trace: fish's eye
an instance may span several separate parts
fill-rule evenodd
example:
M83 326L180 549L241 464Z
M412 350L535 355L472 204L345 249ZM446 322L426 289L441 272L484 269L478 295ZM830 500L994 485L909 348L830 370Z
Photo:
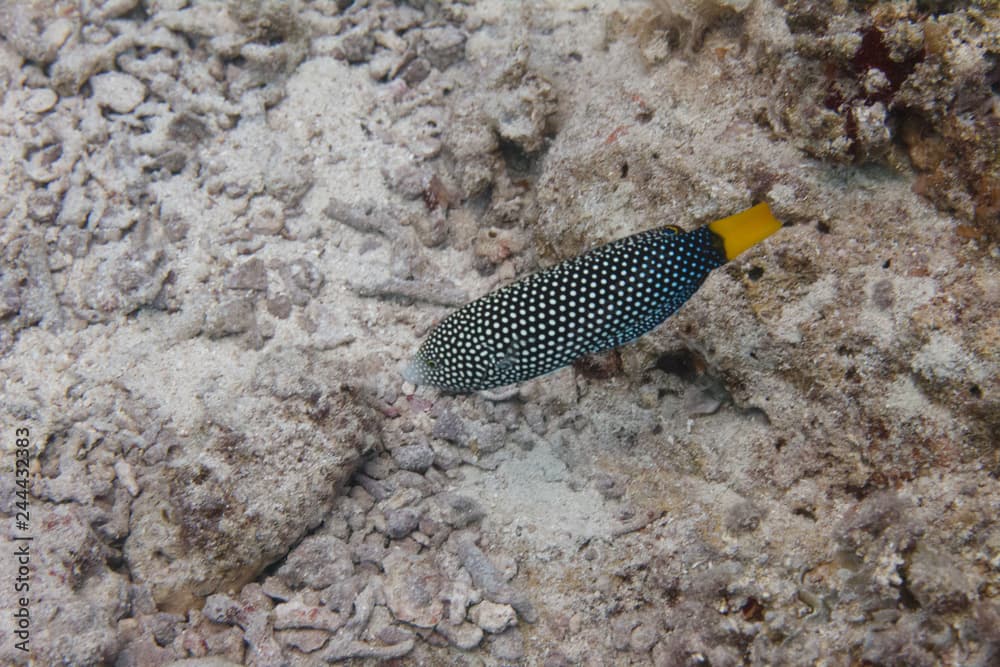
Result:
M514 360L512 356L506 353L502 353L496 358L495 365L498 370L504 371L508 370L512 368L514 364Z

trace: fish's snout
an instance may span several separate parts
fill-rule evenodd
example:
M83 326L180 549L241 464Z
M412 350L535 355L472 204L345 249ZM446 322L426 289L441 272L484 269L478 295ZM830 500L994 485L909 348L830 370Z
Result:
M426 383L426 374L423 362L417 359L415 359L404 366L400 373L405 381L415 385L421 385Z

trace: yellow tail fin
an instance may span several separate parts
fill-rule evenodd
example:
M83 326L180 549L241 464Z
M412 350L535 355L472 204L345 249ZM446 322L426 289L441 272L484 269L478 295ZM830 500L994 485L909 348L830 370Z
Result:
M709 229L723 240L725 254L727 262L733 259L747 249L761 241L781 228L782 224L773 215L767 203L761 203L734 215L713 222L708 225Z

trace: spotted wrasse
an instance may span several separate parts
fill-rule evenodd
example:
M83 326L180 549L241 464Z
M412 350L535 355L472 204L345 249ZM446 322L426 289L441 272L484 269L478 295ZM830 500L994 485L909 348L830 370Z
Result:
M712 222L686 233L674 226L666 226L619 239L489 293L447 316L428 336L403 374L407 380L455 392L465 392L494 388L531 379L564 367L581 357L620 346L655 328L689 299L713 271L782 227L767 205L762 203L735 215Z

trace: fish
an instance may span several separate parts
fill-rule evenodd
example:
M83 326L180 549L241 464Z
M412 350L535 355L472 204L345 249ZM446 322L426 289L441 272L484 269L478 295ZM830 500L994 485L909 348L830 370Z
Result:
M673 224L640 232L598 247L500 288L450 313L429 333L402 374L406 381L454 393L463 393L493 389L543 376L573 363L579 358L623 346L658 326L693 296L713 271L777 231L782 225L764 202L746 210L685 232Z

